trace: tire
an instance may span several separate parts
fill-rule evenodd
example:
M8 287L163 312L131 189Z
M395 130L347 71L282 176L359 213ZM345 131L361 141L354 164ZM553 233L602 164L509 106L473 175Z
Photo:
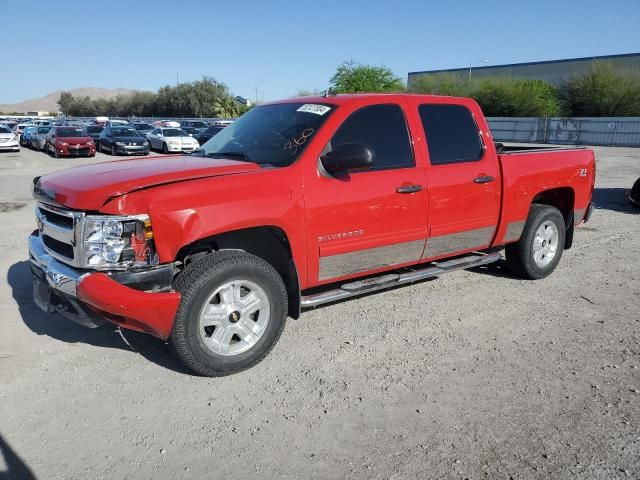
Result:
M96 152L101 152L101 142L97 142L96 147Z
M507 263L512 272L526 279L534 280L544 278L551 274L560 261L564 247L566 231L565 221L560 211L553 206L533 204L530 209L528 218L519 241L515 243L507 245L505 249Z
M173 325L170 341L176 356L189 368L200 375L214 377L236 373L256 365L270 352L279 338L285 325L288 311L288 300L284 282L273 266L259 257L241 251L221 251L206 256L188 265L176 280L174 286L182 295L180 305ZM212 321L218 325L201 326L200 321L205 308L211 309ZM254 306L245 310L238 298L243 298L242 291L245 298L251 296ZM223 295L228 299L234 297L234 303L223 301ZM252 314L255 305L264 305ZM247 335L247 328L251 329L251 334Z
M637 208L640 208L640 178L638 178L634 183L629 194L629 200L632 205Z
M163 142L162 150L163 154L169 154L168 146L166 142L164 144Z

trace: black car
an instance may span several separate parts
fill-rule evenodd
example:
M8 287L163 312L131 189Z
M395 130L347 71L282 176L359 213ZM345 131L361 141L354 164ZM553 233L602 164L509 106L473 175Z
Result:
M202 131L196 128L192 127L181 127L181 130L188 134L188 135L197 139L202 133Z
M198 131L203 131L209 127L208 123L207 123L203 121L196 121L191 120L191 121L180 121L181 129L185 131L187 130L184 128L194 128L200 130Z
M148 155L150 149L149 142L139 133L134 128L127 126L106 126L100 135L97 145L97 150L105 153L109 152L113 155L121 154L125 155L132 154Z
M200 135L195 137L198 141L201 146L214 136L225 128L224 126L212 126L204 130Z
M88 135L89 136L97 143L100 136L100 134L103 130L105 126L97 125L88 125L85 129Z
M131 126L143 136L155 129L156 128L152 125L148 123L144 122L131 122Z

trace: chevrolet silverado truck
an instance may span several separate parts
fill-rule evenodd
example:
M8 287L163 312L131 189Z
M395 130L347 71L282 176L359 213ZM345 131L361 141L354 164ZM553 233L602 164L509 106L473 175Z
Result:
M253 366L267 355L281 335L287 317L298 318L304 309L498 261L504 251L509 268L525 279L543 279L555 269L564 250L571 247L575 227L589 219L596 172L593 152L583 148L508 147L495 143L478 103L470 99L440 96L391 94L357 94L290 99L255 107L207 142L193 155L114 161L83 166L36 177L33 182L37 227L28 239L36 305L48 312L57 313L91 328L109 322L123 328L146 332L170 343L179 359L196 373L208 376L226 375Z

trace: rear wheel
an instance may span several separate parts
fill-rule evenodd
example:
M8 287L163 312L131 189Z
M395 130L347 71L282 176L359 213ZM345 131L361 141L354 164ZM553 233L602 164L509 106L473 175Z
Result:
M526 279L541 279L551 274L559 262L564 248L566 228L562 213L553 206L535 204L531 206L530 212L520 239L517 243L507 245L505 249L507 263L513 272Z
M171 343L179 359L192 370L204 376L222 376L241 371L258 363L270 352L280 336L285 324L288 309L286 290L282 279L273 266L261 258L240 251L223 251L209 255L188 265L175 281L175 288L182 294L180 306L176 316L171 336Z

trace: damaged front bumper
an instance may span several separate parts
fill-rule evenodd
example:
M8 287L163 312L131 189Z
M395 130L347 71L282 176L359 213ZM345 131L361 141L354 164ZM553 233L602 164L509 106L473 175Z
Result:
M143 270L120 272L101 272L72 268L54 258L47 253L39 233L35 231L29 238L29 250L33 281L34 301L38 307L49 313L57 313L82 325L93 328L102 325L107 321L129 329L146 332L162 339L169 338L180 300L180 294L172 290L171 286L175 271L174 265L169 264Z

